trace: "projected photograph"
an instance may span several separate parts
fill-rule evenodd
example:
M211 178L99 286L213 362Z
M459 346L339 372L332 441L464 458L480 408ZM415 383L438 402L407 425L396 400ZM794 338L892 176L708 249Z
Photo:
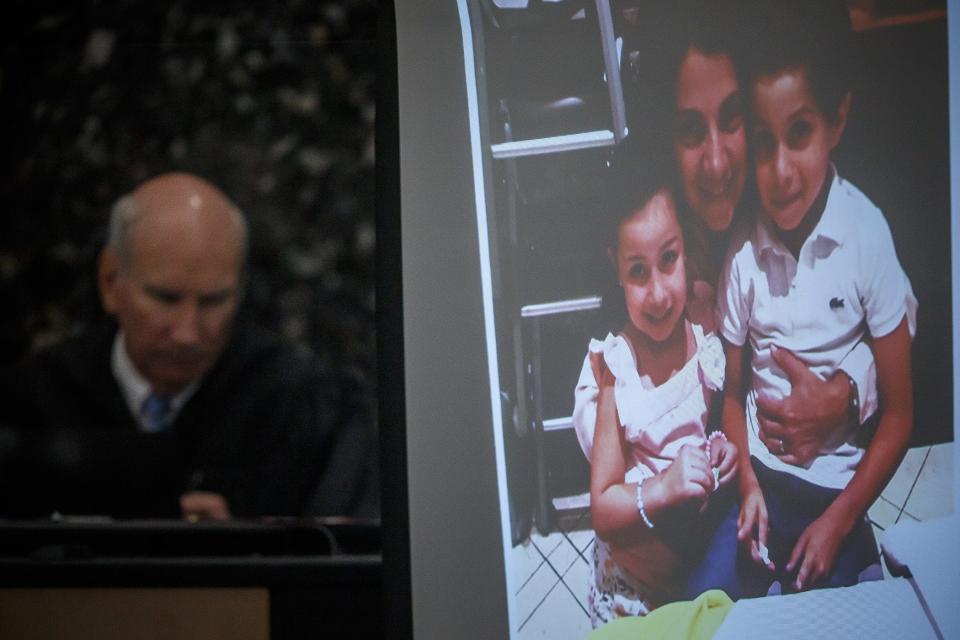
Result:
M920 1L708 2L477 0L460 4L471 44L464 47L468 95L475 96L475 173L481 241L489 244L487 320L494 326L490 378L498 382L500 406L493 407L511 637L580 638L613 619L631 618L646 634L683 620L720 638L760 633L793 610L798 638L815 634L823 611L854 610L851 631L932 638L943 632L915 591L937 542L937 524L954 512L954 460L950 173L946 3ZM843 621L832 618L831 635L844 638Z

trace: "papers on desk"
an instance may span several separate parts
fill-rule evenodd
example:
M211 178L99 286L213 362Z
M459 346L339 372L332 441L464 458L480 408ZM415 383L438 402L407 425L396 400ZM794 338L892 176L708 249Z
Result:
M738 601L715 634L714 640L766 639L787 640L805 640L821 638L848 638L936 640L937 636L910 582L903 578L863 582L853 587L810 591L797 594L742 600Z
M907 567L945 639L960 638L960 609L957 605L960 579L960 518L954 516L921 522L902 521L888 528L881 537L881 546L889 565Z

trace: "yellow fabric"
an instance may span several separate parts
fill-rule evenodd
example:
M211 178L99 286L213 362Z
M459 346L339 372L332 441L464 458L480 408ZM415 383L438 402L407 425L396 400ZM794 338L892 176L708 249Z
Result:
M665 640L710 640L734 604L722 590L711 590L702 594L692 601L670 603L660 607L643 617L632 617L618 619L600 627L588 636L588 640L644 640L648 639Z

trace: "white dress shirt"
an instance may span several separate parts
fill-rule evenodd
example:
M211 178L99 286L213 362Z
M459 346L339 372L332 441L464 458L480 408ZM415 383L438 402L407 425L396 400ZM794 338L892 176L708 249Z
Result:
M118 331L115 336L111 356L111 366L112 372L119 385L128 407L138 426L141 431L148 431L142 409L145 401L152 391L150 384L136 368L129 356L125 347L124 335L122 331ZM190 384L182 391L171 399L171 406L170 425L174 422L180 411L196 390L199 385L199 379Z

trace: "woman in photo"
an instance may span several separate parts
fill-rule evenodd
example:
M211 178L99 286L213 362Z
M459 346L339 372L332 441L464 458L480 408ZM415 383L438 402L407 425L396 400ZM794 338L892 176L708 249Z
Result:
M737 48L747 39L739 26L742 15L729 3L698 0L658 15L655 10L635 14L639 54L628 74L628 111L631 115L630 139L618 152L617 162L623 166L642 165L658 154L675 169L677 207L684 231L689 287L686 313L688 320L710 332L715 327L716 289L733 231L748 222L754 208L744 99L737 70ZM787 464L803 465L816 455L836 426L869 414L872 398L864 393L871 388L872 357L869 347L861 342L831 378L823 381L786 349L777 350L777 364L791 377L792 395L779 400L765 399L758 405L761 439L771 452ZM710 566L699 562L703 549L686 550L687 576L677 597L690 600L717 583ZM575 412L574 423L584 452L590 452L597 420ZM623 534L608 543L613 557L619 554L618 546L629 547L632 540ZM718 406L707 422L707 431L720 429ZM726 506L717 504L712 508L722 511Z
M753 192L744 97L737 67L738 47L749 47L750 33L742 2L691 0L666 16L639 16L642 39L650 45L641 51L632 80L633 96L627 110L632 113L631 140L623 150L622 164L636 163L636 154L650 149L668 156L677 171L678 203L687 241L688 267L693 283L687 306L691 320L708 328L714 325L716 289L733 230L750 222L757 205ZM843 362L839 371L828 380L821 380L787 349L778 350L777 363L791 377L792 395L779 401L765 399L759 408L763 442L787 464L804 465L815 457L836 425L869 416L875 408L875 394L870 394L873 358L868 346L862 342Z

